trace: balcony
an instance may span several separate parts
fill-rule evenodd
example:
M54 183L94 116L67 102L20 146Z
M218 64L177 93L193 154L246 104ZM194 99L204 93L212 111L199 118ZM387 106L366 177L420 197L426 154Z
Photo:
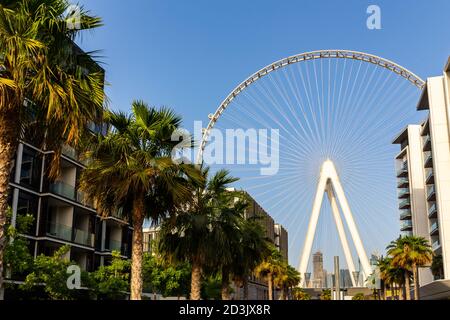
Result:
M436 241L432 243L432 250L435 251L441 248L441 246L439 240L436 240Z
M399 188L403 188L409 186L409 180L406 178L399 178L397 182L397 187Z
M62 144L61 150L62 154L74 160L78 160L78 154L74 148L68 145L64 144L63 146Z
M406 220L401 223L400 230L403 231L412 231L412 221L410 220Z
M412 215L410 210L402 210L400 214L400 220L406 220L411 219Z
M425 137L424 135L423 142L423 151L430 151L431 149L431 139L430 135L426 135Z
M427 168L432 168L433 166L433 162L432 155L430 152L428 155L427 153L424 163L424 167Z
M435 202L434 201L430 207L429 206L428 213L428 217L431 218L436 218L437 216L437 207Z
M408 199L406 199L402 201L399 204L399 209L406 209L410 207L410 200Z
M430 201L434 201L435 199L435 185L429 185L431 186L427 186L427 200Z
M407 177L408 175L408 166L407 162L404 162L401 167L397 172L397 177Z
M72 239L72 228L68 226L60 224L52 223L48 223L47 228L47 232L45 233L49 236L53 237L67 241L71 241Z
M408 198L410 196L410 192L409 188L403 188L398 191L398 198L401 199Z
M125 222L128 222L128 218L126 214L123 213L123 208L119 208L119 209L111 214L111 217L121 220Z
M85 245L92 247L94 246L94 239L95 235L94 234L84 230L77 229L73 229L73 234L74 234L73 238L73 242L80 244Z
M434 174L433 170L429 170L431 171L427 174L426 179L426 183L427 185L434 184Z
M89 200L85 193L81 192L82 191L77 191L77 194L76 201L88 207L92 208L94 207L93 202Z
M64 197L72 200L76 200L75 197L75 187L67 184L61 181L57 181L59 182L52 183L49 188L50 192Z
M439 226L437 221L435 221L430 227L430 235L435 235L439 233Z

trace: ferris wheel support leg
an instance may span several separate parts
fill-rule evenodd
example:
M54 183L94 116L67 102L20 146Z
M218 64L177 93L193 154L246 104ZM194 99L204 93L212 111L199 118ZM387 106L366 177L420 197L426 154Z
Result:
M372 272L368 258L365 251L356 225L353 218L347 199L345 195L337 174L335 170L333 170L333 174L331 178L335 192L341 206L348 227L359 258L363 269L364 275L364 279L369 276Z
M309 257L311 253L314 237L317 225L324 194L324 190L326 186L327 180L326 176L321 176L318 184L313 206L312 212L307 231L303 249L299 267L299 272L301 277L301 281L300 286L304 287L306 284L305 280L305 276L308 264Z
M355 268L349 245L347 238L342 220L340 215L339 208L337 204L335 195L330 181L328 181L326 189L328 197L338 232L340 238L344 253L347 263L350 274L350 276L353 287L356 287L356 282L354 278L355 272Z

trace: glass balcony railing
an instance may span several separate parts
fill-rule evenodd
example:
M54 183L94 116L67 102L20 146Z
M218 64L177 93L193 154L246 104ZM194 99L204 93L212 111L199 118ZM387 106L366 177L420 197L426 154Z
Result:
M63 196L72 200L75 200L75 187L60 181L50 184L50 192Z
M117 251L121 252L122 246L122 245L121 241L111 240L110 240L108 244L107 242L106 249L112 251Z
M401 224L401 230L404 231L412 229L412 221L408 220L407 221L403 221Z
M111 216L120 220L127 221L128 221L128 217L123 213L123 208L119 208L117 211L113 212Z
M407 176L408 172L408 166L407 162L404 162L400 168L397 172L397 177L402 177Z
M410 201L411 200L407 199L405 200L404 200L399 203L399 207L400 209L404 209L410 206Z
M409 188L403 188L398 191L398 197L400 198L404 198L409 196L410 195L410 191Z
M89 246L93 247L94 245L94 234L87 231L74 228L73 231L74 236L73 238L73 242L80 244Z
M47 226L47 235L60 239L68 241L72 241L72 228L68 226L60 224L53 223L49 223Z
M429 206L428 212L428 216L431 217L435 216L437 212L437 207L435 202L434 201L430 207Z
M438 232L439 226L437 221L433 223L430 227L430 234L432 234L436 232L437 230Z
M399 178L397 182L397 187L406 187L409 183L409 182L408 178Z
M402 220L406 219L411 218L412 214L411 216L411 211L409 210L402 210L400 214L400 219Z
M426 155L424 163L424 167L427 168L431 168L433 167L432 154L430 153L426 153Z
M432 243L432 250L435 251L440 248L440 244L439 240L436 240L436 241Z
M435 185L431 185L427 187L427 199L428 199L432 198L435 194Z
M429 184L434 183L434 175L433 170L430 170L427 175L426 178L426 183Z
M85 193L81 192L82 191L77 191L77 195L76 199L77 197L76 201L86 206L93 208L93 202L89 200Z
M78 158L78 154L74 148L68 145L64 144L61 149L62 153L63 154L68 157L72 159L77 160Z

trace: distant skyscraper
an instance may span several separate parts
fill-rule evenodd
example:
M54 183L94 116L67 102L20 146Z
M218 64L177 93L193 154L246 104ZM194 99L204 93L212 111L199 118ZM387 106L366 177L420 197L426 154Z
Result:
M314 286L318 288L321 288L325 286L325 276L323 266L323 254L319 251L313 254L313 274Z

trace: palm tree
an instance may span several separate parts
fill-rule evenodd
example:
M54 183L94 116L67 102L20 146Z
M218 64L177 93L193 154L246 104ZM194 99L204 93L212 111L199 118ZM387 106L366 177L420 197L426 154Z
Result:
M403 271L404 282L405 288L405 296L406 300L411 300L410 289L410 280L411 274L409 270L411 269L411 264L408 255L409 248L406 244L405 237L400 236L399 238L391 242L387 247L387 253L392 259L392 266L401 268Z
M230 235L236 231L236 213L230 209L230 201L237 195L227 190L228 185L238 180L228 175L228 171L220 170L209 179L209 168L202 168L201 173L203 178L201 182L196 184L192 203L183 211L162 223L159 245L159 250L167 260L186 261L192 265L191 288L190 299L199 300L201 296L201 278L205 269L213 269L217 272L221 265L217 265L218 262L231 261L232 257L229 250L221 250L230 244ZM211 270L211 274L216 273Z
M272 245L270 250L270 254L255 268L255 275L259 277L263 278L267 281L268 287L268 299L273 301L273 291L274 279L277 275L281 273L282 263L282 257L278 250Z
M412 272L414 287L414 296L415 300L419 300L418 267L430 265L432 261L433 253L427 240L421 237L411 236L404 236L406 237L401 237L391 243L388 247L388 254L392 256L392 263L394 266L398 266L404 269L405 271L406 298L410 300L409 278Z
M294 268L285 262L281 264L280 272L274 277L274 283L281 291L280 300L287 300L289 296L289 291L300 283L300 275L298 271Z
M380 279L382 283L383 289L383 300L387 300L387 288L390 283L389 274L389 273L391 266L391 260L390 258L382 256L378 258L377 263L377 268L378 266L380 272L379 273ZM392 289L392 284L391 286L391 291Z
M265 233L259 217L255 217L245 218L241 219L241 229L238 250L233 263L233 270L232 272L235 283L239 283L242 284L244 293L243 297L244 301L248 299L248 281L255 268L262 262L264 257L269 253L269 245L265 238Z
M82 131L88 122L97 120L98 115L102 113L104 98L104 74L95 62L92 54L82 52L73 42L83 30L98 28L101 24L101 20L91 15L81 7L79 11L79 29L71 28L64 14L69 7L68 0L18 0L18 1L0 1L0 293L3 287L3 272L4 229L7 208L8 186L14 156L17 150L18 142L23 136L27 125L34 121L40 130L46 132L40 146L55 147L55 155L52 168L56 171L62 141L76 144Z
M190 179L196 181L200 178L194 166L174 163L170 157L171 151L177 142L171 140L171 135L180 125L181 119L170 110L165 108L159 109L151 108L142 101L135 101L132 105L132 113L128 116L122 113L108 112L105 117L111 127L106 135L97 135L89 145L85 156L92 159L91 164L83 172L80 182L80 187L96 204L98 211L104 216L110 215L120 208L125 212L130 214L133 228L132 252L131 289L131 299L140 301L142 292L143 220L147 218L157 221L164 218L173 213L191 198Z

